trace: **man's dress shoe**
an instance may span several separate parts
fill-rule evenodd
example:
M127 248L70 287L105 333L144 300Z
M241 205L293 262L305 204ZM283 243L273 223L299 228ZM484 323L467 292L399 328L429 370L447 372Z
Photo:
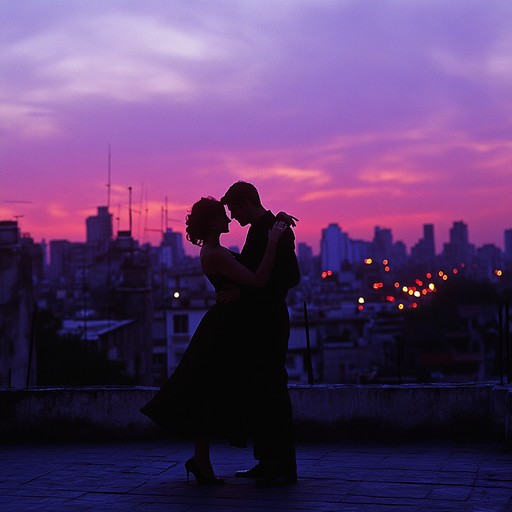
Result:
M248 470L240 470L235 472L235 477L242 478L249 478L264 479L268 477L269 475L261 464L257 464L252 468Z

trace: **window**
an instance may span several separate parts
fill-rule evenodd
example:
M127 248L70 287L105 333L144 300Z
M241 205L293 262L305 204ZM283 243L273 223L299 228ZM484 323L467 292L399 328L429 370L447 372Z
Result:
M189 330L189 319L188 315L184 314L178 314L173 316L173 332L176 334L188 334Z

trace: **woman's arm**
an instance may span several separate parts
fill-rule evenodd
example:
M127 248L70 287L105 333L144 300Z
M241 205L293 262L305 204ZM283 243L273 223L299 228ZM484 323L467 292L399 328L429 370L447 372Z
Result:
M239 284L260 287L264 287L267 283L272 271L278 242L287 227L286 223L277 221L269 232L267 247L263 258L257 270L253 273L243 265L235 260L231 254L223 247L211 252L204 260L203 265L205 272L213 274L221 274L232 282Z

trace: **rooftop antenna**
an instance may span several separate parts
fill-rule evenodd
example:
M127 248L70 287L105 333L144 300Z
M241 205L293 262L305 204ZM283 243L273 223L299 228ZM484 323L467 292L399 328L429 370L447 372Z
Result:
M169 197L165 196L165 232L167 232L168 228L168 198Z
M129 193L129 228L130 236L132 233L132 187L130 186L128 187Z
M111 146L109 142L108 149L108 182L106 186L107 186L107 211L109 212L110 208L111 192Z

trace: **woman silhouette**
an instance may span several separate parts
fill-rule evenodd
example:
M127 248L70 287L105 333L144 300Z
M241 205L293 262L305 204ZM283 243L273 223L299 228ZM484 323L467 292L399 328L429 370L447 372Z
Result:
M210 459L210 437L215 436L228 437L233 444L243 446L248 433L248 414L244 409L244 380L243 363L237 355L241 352L237 349L243 341L244 313L238 301L226 303L216 302L206 313L197 328L176 370L148 404L141 408L142 412L175 436L195 440L194 455L185 464L188 479L191 471L200 485L222 484L224 480L216 478ZM187 240L201 247L200 258L202 270L218 292L227 284L237 284L263 287L270 276L279 239L287 226L285 222L277 221L269 232L269 239L265 255L259 267L254 273L235 260L234 254L220 244L220 235L229 231L230 220L221 202L207 196L195 203L186 219Z

